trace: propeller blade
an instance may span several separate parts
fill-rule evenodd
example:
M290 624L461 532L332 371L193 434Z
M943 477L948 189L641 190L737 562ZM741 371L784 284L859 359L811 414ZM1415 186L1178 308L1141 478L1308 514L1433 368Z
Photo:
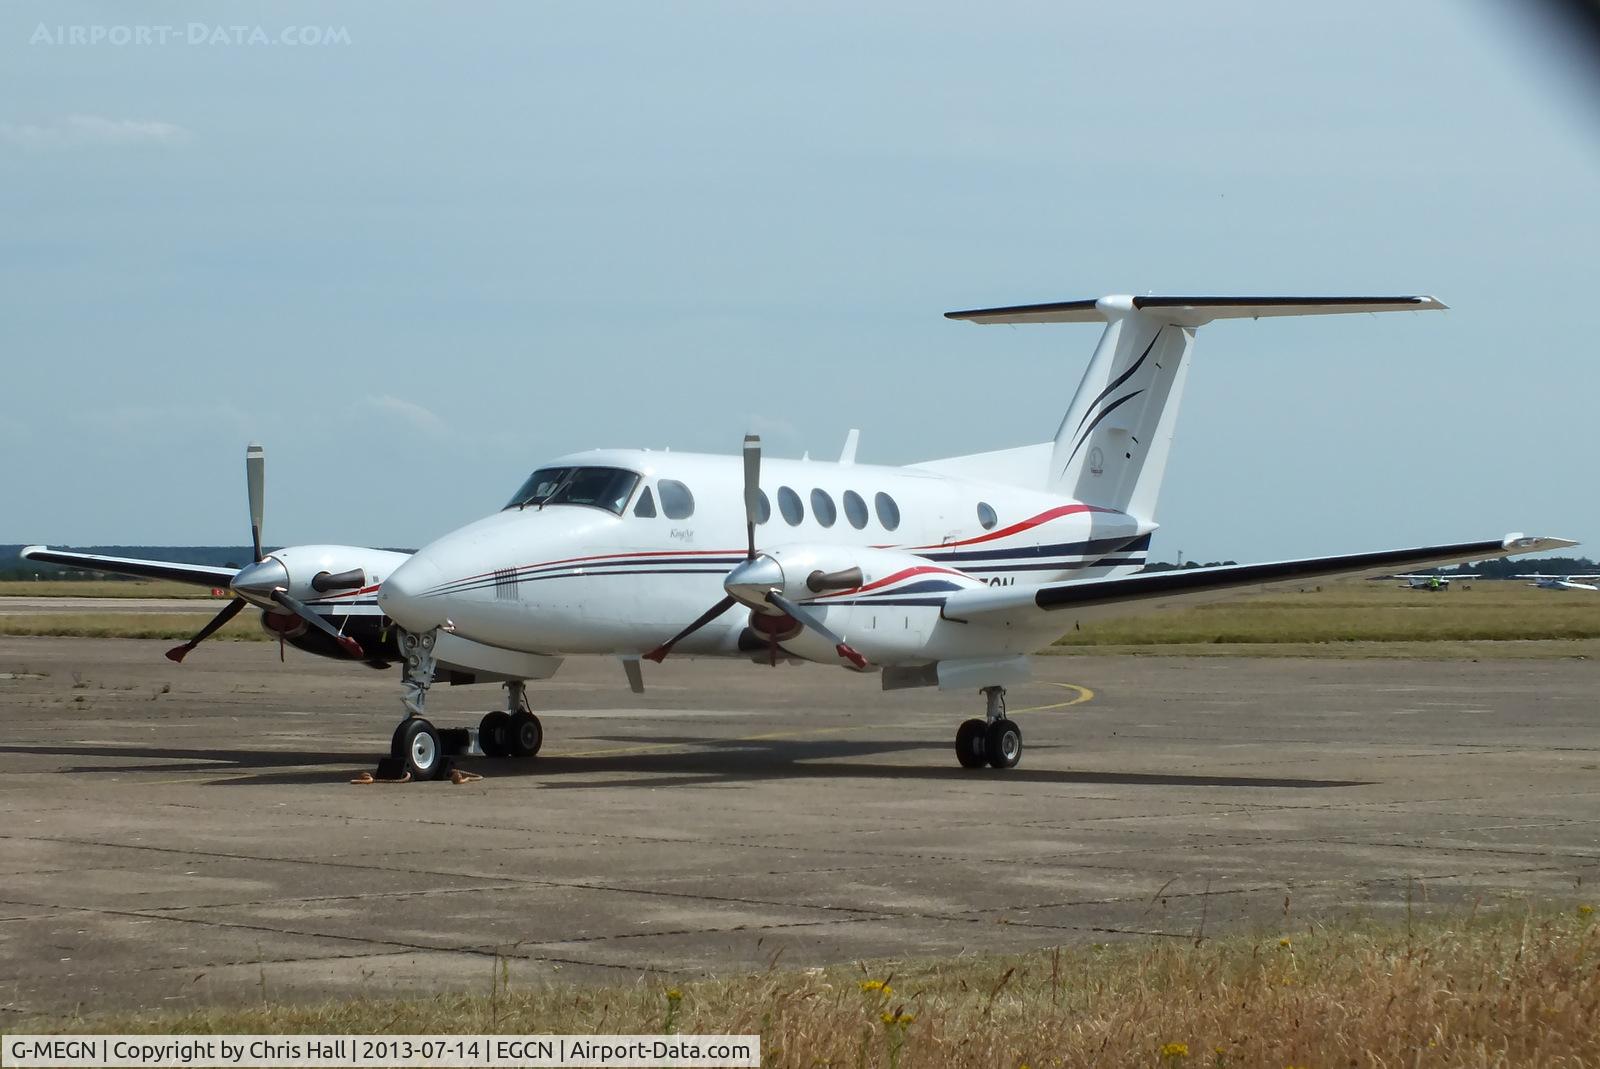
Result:
M636 694L642 694L646 691L641 667L638 658L622 658L622 663L631 691Z
M262 533L264 506L264 449L259 443L252 442L247 446L246 469L252 540L255 561L263 560Z
M768 602L779 608L796 621L822 636L834 645L837 653L860 669L867 668L867 661L862 655L847 644L842 637L827 627L819 618L778 592L772 591L767 594Z
M722 615L738 601L731 596L727 596L666 642L643 655L645 659L658 663L662 662L676 644Z
M244 608L247 603L241 598L236 597L225 606L190 640L186 643L168 650L164 656L176 663L181 663L186 655L226 624Z
M747 530L747 560L753 560L756 555L755 530L759 509L761 454L761 443L758 435L745 435L743 447L744 496Z
M280 589L272 591L273 600L331 637L353 658L360 659L365 655L363 649L354 639L343 635L326 620L309 609L306 605L289 595L284 591Z

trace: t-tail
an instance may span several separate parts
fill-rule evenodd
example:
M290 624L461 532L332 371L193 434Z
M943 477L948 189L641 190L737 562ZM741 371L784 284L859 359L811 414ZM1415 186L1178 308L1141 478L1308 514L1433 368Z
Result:
M1121 511L1154 525L1157 501L1175 431L1179 407L1196 329L1216 319L1442 309L1446 306L1429 296L1357 297L1193 297L1116 295L1087 300L949 312L947 318L991 324L1104 322L1106 327L1055 437L1043 485L1072 500Z

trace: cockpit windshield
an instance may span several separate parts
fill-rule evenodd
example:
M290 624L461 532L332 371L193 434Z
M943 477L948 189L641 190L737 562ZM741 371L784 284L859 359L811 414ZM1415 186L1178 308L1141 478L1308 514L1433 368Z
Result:
M601 508L618 515L622 513L640 479L638 474L627 470L607 467L550 467L536 470L507 504L506 508L555 505L578 505Z

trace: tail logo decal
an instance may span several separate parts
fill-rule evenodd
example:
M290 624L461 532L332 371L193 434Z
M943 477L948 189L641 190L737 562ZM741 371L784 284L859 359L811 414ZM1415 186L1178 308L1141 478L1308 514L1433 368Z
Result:
M1141 388L1124 395L1096 410L1113 393L1125 384L1137 373L1151 353L1165 330L1163 326L1158 329L1137 360L1125 371L1108 384L1087 408L1080 420L1073 448L1058 477L1064 477L1079 451L1098 425L1115 410L1145 391ZM1103 453L1097 448L1090 452L1090 473L1097 476L1103 473Z
M1123 396L1105 407L1080 435L1061 473L1063 476L1084 443L1098 425L1117 408L1146 391L1141 388Z
M1091 403L1080 420L1079 428L1080 432L1083 426L1096 406L1134 375L1139 369L1152 350L1165 328L1158 328L1155 334L1137 361L1107 386L1102 391Z

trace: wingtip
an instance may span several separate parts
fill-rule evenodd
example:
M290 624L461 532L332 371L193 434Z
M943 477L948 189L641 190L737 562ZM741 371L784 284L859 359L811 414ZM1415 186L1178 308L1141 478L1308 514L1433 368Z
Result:
M1520 552L1541 552L1574 547L1580 544L1577 540L1555 537L1528 536L1520 532L1516 532L1507 535L1503 540L1503 547Z
M48 546L42 545L29 545L22 548L19 553L19 557L23 559L32 559L33 554L40 553L48 551Z

